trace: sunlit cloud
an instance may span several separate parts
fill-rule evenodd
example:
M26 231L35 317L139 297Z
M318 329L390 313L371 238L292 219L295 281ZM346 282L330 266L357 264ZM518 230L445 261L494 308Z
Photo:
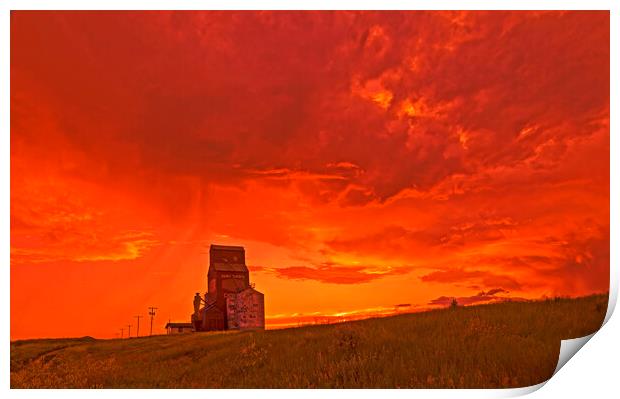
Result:
M318 266L300 266L270 267L252 266L249 268L254 271L271 273L280 278L298 280L312 280L324 283L341 284L352 284L367 283L377 279L392 276L396 276L409 273L414 268L407 266L393 267L347 265L342 265L330 263L325 263Z

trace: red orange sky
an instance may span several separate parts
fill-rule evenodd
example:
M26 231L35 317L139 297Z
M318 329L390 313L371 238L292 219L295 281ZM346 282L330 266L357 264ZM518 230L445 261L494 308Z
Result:
M609 12L11 12L11 338L78 336L112 337L151 305L159 307L154 330L159 333L167 320L188 321L194 292L205 292L209 243L244 245L253 283L264 293L269 327L303 320L382 313L398 304L411 304L410 310L446 304L453 296L463 303L559 295L584 295L609 289Z

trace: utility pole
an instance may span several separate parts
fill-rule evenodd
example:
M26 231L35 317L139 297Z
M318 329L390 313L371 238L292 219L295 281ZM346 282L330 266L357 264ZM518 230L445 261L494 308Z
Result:
M131 338L131 325L128 325L128 338Z
M150 335L152 335L153 319L156 313L157 307L149 307L150 323Z
M125 338L124 337L124 328L122 328L120 329L121 333L121 339Z
M139 337L139 330L140 322L140 318L144 316L138 315L133 317L137 319L137 326L136 337Z

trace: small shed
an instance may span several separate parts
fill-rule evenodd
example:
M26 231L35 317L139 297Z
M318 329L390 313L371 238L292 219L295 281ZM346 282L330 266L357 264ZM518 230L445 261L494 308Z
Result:
M178 323L168 322L165 327L168 335L187 333L192 332L194 331L194 327L192 323Z

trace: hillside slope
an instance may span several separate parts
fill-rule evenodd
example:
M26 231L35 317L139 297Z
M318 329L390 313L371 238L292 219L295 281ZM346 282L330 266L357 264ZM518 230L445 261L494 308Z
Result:
M108 388L248 388L381 387L385 388L518 387L536 384L550 378L556 366L561 339L580 337L596 331L602 323L607 305L607 294L580 298L521 303L514 302L441 310L330 325L321 325L274 331L199 333L176 336L161 336L132 339L96 340L90 338L59 340L32 340L11 342L11 388L101 387Z

